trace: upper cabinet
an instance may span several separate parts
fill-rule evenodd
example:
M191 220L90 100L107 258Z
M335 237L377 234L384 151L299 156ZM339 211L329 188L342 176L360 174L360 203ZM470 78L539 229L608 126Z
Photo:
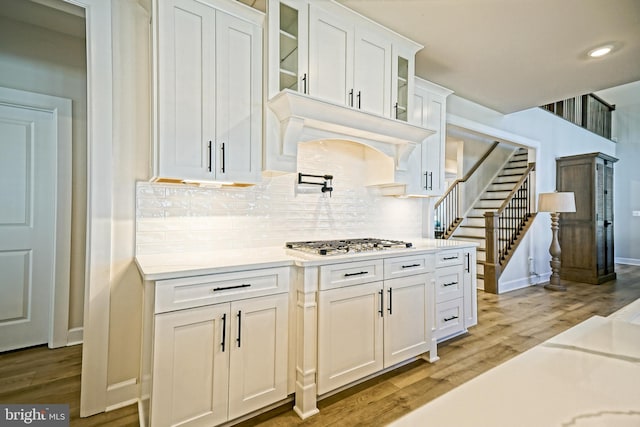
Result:
M414 158L415 169L406 192L412 195L429 196L438 196L444 194L444 173L446 129L446 100L452 91L435 84L419 78L414 78L415 84L413 99L414 103L412 107L413 114L410 115L410 122L416 125L430 129L435 130L434 134L425 139L415 151Z
M303 0L269 0L268 6L269 22L269 99L286 88L341 105L392 118L407 121L407 113L411 99L414 57L421 46L381 26L334 2L310 2Z
M157 63L157 106L156 177L200 181L226 181L248 183L258 182L261 175L262 141L262 37L264 14L232 0L163 0L156 2L157 17L155 31Z

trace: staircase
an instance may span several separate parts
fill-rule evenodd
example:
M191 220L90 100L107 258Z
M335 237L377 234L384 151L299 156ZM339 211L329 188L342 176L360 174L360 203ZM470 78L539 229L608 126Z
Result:
M477 272L478 288L485 289L485 266L487 259L492 260L492 266L496 261L496 256L487 256L487 219L485 214L498 212L502 208L509 212L517 212L507 214L509 220L505 223L501 222L497 228L503 230L515 228L515 237L498 230L498 236L495 240L505 241L507 247L511 248L522 228L521 216L528 216L530 210L528 204L525 212L516 207L505 205L506 200L516 201L516 206L524 206L525 202L520 199L524 197L529 198L528 193L522 196L520 187L523 181L527 180L527 176L532 169L532 165L528 165L528 155L526 149L517 149L500 172L477 200L464 218L457 218L451 226L452 230L447 238L478 242L477 255ZM503 249L498 256L498 261L505 261L508 253ZM491 284L488 289L496 288L498 284ZM497 277L492 276L492 280L497 281ZM492 271L496 271L494 266Z

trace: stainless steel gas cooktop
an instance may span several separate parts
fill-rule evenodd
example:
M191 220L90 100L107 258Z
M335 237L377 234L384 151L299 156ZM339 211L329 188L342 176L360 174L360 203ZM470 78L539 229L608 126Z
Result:
M333 255L349 253L362 252L379 251L391 249L406 248L412 247L412 243L397 240L393 240L372 238L357 238L355 239L331 240L288 242L285 244L287 248L320 255Z

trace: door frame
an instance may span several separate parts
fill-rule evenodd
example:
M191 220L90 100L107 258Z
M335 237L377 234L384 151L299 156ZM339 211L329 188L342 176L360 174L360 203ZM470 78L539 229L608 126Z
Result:
M68 341L70 266L71 231L72 163L72 103L71 99L64 98L4 87L0 87L0 103L11 106L20 107L46 112L51 114L55 123L57 135L56 154L56 196L54 242L54 270L49 309L48 342L49 348L62 347L67 345Z

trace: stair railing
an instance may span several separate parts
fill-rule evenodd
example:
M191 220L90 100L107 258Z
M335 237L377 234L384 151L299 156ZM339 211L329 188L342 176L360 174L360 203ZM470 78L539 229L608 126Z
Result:
M485 291L498 294L498 280L504 267L520 242L519 236L525 232L534 215L535 205L534 199L535 191L535 163L530 163L525 172L498 210L485 212L486 246L486 259L484 269L484 279Z
M461 179L456 179L441 198L435 204L434 209L435 231L435 238L447 239L451 236L453 232L462 221L460 197L461 192L460 188L473 174L499 144L497 140L492 145L487 151Z

